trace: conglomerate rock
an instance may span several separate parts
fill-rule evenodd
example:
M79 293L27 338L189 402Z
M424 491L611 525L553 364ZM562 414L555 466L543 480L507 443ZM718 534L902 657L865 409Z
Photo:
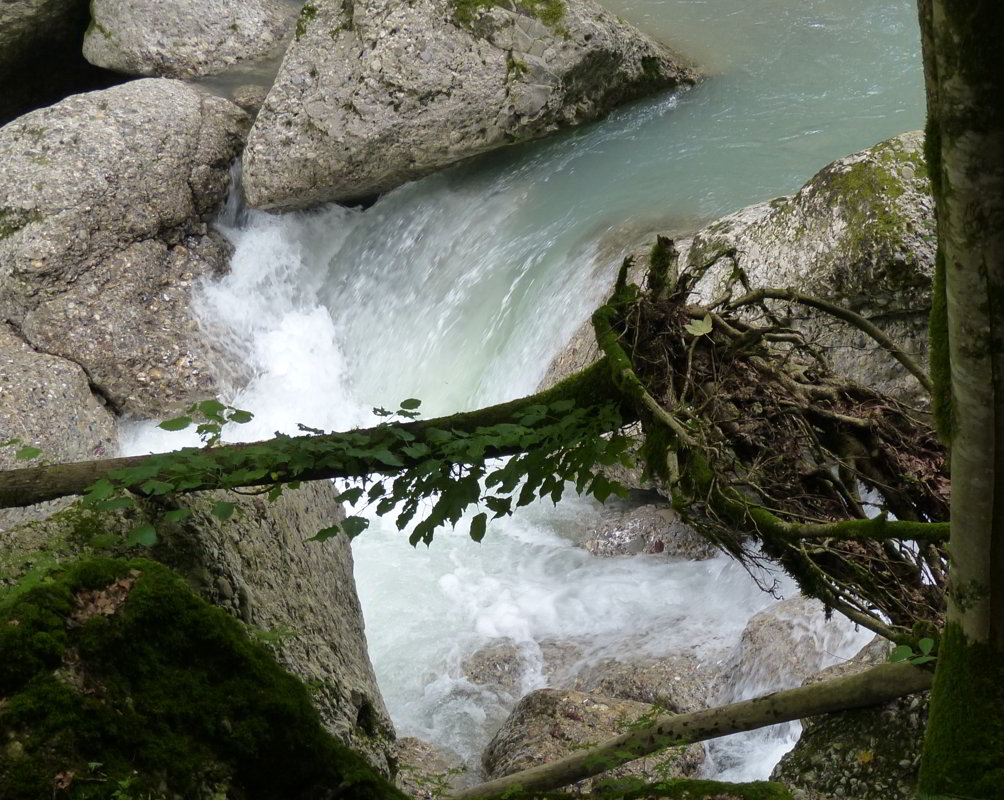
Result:
M260 208L295 208L332 200L346 202L371 197L464 158L508 144L541 137L559 129L602 117L618 104L658 90L692 83L696 75L667 51L589 0L556 0L546 3L515 4L457 2L453 0L314 0L304 6L278 76L256 120L245 153L244 182L250 205Z
M33 348L76 362L116 411L161 417L195 400L216 394L208 352L188 303L195 281L226 269L230 246L206 225L227 192L229 163L238 155L250 120L233 104L176 81L148 78L98 92L72 96L55 105L29 113L0 129L0 313Z
M290 3L278 0L91 0L92 21L83 42L83 54L91 64L131 75L188 78L220 72L240 62L265 56L275 49L290 30L296 11Z
M519 703L484 752L482 760L488 778L497 778L556 760L586 745L597 744L625 732L638 719L657 710L651 705L565 690L543 689L527 694ZM688 777L694 775L703 761L704 751L700 744L674 749L635 761L605 774L602 779L637 776L647 780L670 777ZM578 789L588 789L591 779L575 785Z

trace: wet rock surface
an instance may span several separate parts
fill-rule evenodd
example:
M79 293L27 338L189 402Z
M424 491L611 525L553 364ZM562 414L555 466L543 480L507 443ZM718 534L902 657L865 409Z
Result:
M612 509L610 514L604 514L605 520L598 528L594 529L584 544L585 549L594 555L604 557L643 554L659 555L671 559L700 560L712 557L718 552L708 541L698 535L690 526L683 522L669 504L657 502L650 504L616 510Z
M564 0L559 17L541 19L499 4L479 6L466 16L447 0L416 0L407 4L389 0L316 0L303 8L283 64L251 133L245 159L245 184L250 205L260 208L296 208L331 200L349 202L371 197L466 157L603 116L620 103L662 89L689 84L696 76L668 52L589 0Z

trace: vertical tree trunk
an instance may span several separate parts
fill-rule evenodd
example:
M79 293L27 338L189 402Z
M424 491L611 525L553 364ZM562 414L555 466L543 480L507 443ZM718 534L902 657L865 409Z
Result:
M939 267L932 323L932 370L942 392L937 409L940 430L950 439L952 483L951 581L948 620L940 648L919 787L922 797L1004 798L1004 69L1000 63L1004 45L1004 4L999 0L918 0L928 94L928 156L938 215Z

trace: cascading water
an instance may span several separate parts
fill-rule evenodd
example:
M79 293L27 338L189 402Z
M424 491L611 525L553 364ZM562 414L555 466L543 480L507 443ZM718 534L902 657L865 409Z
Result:
M607 0L607 5L711 67L709 80L680 97L662 97L622 110L605 121L546 141L487 156L394 191L365 211L331 207L280 217L228 208L219 224L237 247L229 276L203 287L198 303L206 325L246 365L248 380L228 401L257 415L241 436L262 439L279 430L295 433L298 422L333 430L370 422L370 408L418 396L428 416L530 393L554 355L603 296L612 266L645 230L693 228L700 221L794 189L824 163L922 123L923 93L913 0L771 0ZM481 545L458 533L440 532L431 548L412 549L392 525L377 523L354 544L357 581L366 617L371 651L383 692L400 733L420 736L455 750L471 764L516 698L464 679L461 664L477 647L504 639L515 641L526 662L521 691L543 686L547 641L575 641L579 660L691 652L704 661L726 661L748 617L774 600L724 557L698 563L668 563L649 556L598 560L570 544L600 513L594 505L572 499L554 508L541 506L494 525ZM711 751L710 769L729 779L764 778L796 733L787 729L750 735ZM849 655L868 638L846 625L820 623L805 633L820 642L821 665ZM148 425L135 425L125 446L127 453L182 445ZM725 701L772 688L753 676L734 685Z

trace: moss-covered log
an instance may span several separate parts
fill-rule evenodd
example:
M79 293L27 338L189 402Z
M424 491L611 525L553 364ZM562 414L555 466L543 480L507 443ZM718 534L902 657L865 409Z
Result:
M513 790L530 793L558 788L610 770L627 762L666 748L710 739L815 715L882 704L896 698L931 688L932 674L906 662L881 665L865 672L825 682L783 691L717 708L683 714L662 716L652 723L554 762L500 778L454 795L454 800L503 797Z

